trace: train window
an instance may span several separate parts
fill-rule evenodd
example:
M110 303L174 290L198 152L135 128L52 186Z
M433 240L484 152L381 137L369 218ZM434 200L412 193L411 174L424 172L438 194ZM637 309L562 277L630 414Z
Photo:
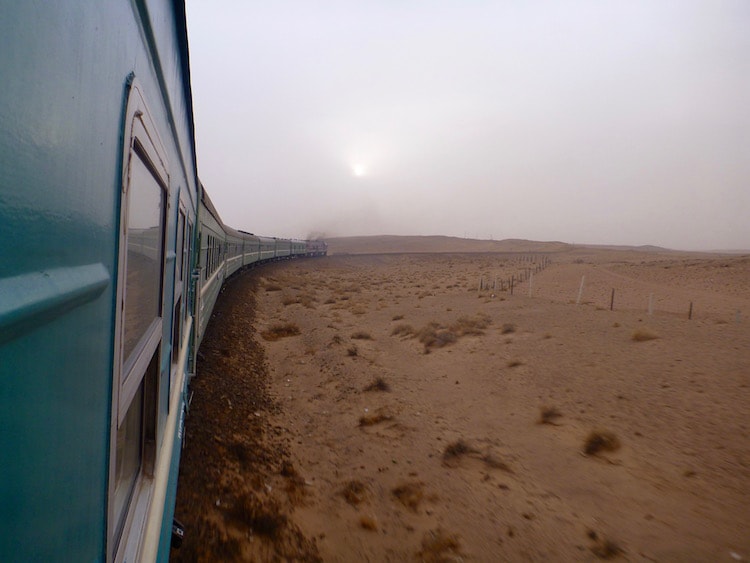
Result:
M174 308L173 321L173 331L172 354L172 360L173 364L178 363L182 332L181 321L182 317L181 312L182 297L178 298Z
M126 361L130 358L139 343L147 337L149 327L160 316L163 250L162 234L164 226L164 190L153 173L149 170L139 152L135 150L136 154L131 160L130 186L128 195L127 232L127 270L125 294L124 353Z
M135 507L148 505L150 495L150 482L155 454L156 426L156 412L163 326L162 300L165 265L166 212L169 182L163 149L137 83L133 81L129 90L124 134L120 245L117 290L117 320L115 336L115 360L113 368L112 426L110 441L108 531L111 559L129 559L134 557L131 539L139 534L129 532L142 529L144 511Z
M188 278L188 274L192 266L191 254L193 246L193 227L192 222L188 219L186 233L187 243L184 248L185 255L184 262L184 267L186 271L185 277ZM187 316L193 312L193 300L192 289L194 284L189 282L188 287L189 294L184 311L185 320Z
M176 274L179 281L183 281L183 265L185 241L185 214L181 209L178 214L178 218L176 242Z

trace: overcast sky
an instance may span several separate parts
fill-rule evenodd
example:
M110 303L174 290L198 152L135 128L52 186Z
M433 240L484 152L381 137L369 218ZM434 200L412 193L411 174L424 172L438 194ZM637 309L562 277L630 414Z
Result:
M256 233L289 237L386 234L467 236L473 238L556 240L575 243L652 244L681 249L750 248L750 3L746 0L591 0L553 1L390 0L302 1L187 0L199 174L226 225Z

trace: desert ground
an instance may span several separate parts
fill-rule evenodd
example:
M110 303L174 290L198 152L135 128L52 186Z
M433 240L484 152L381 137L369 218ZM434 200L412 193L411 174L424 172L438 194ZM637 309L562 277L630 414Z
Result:
M200 352L181 465L176 517L187 527L186 541L172 556L177 561L251 560L356 561L749 561L750 557L750 257L520 243L480 253L398 253L369 239L367 246L332 244L333 256L263 266L228 281Z

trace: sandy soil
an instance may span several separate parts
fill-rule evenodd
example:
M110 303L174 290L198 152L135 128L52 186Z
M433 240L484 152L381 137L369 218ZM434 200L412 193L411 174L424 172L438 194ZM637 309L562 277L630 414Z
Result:
M750 558L750 296L750 258L625 251L572 249L548 254L468 254L340 256L286 263L260 269L231 282L202 351L181 473L178 513L198 541L178 551L182 560L241 559L293 559L335 561L589 561L614 557L634 561L730 561ZM532 272L534 277L501 292L500 282ZM584 275L581 303L576 304Z

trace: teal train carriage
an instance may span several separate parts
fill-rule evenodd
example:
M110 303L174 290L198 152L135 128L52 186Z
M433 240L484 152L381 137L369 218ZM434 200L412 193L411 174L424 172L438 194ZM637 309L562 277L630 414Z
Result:
M165 0L80 1L74 2L6 2L0 5L0 199L0 518L0 561L167 561L171 544L183 533L173 518L187 392L196 352L223 282L236 272L264 261L325 254L325 243L261 237L225 226L197 177L184 3Z
M0 469L0 561L124 561L168 559L192 327L190 277L193 266L199 191L197 182L184 4L163 0L112 1L84 0L73 2L2 2L0 13L0 193Z

